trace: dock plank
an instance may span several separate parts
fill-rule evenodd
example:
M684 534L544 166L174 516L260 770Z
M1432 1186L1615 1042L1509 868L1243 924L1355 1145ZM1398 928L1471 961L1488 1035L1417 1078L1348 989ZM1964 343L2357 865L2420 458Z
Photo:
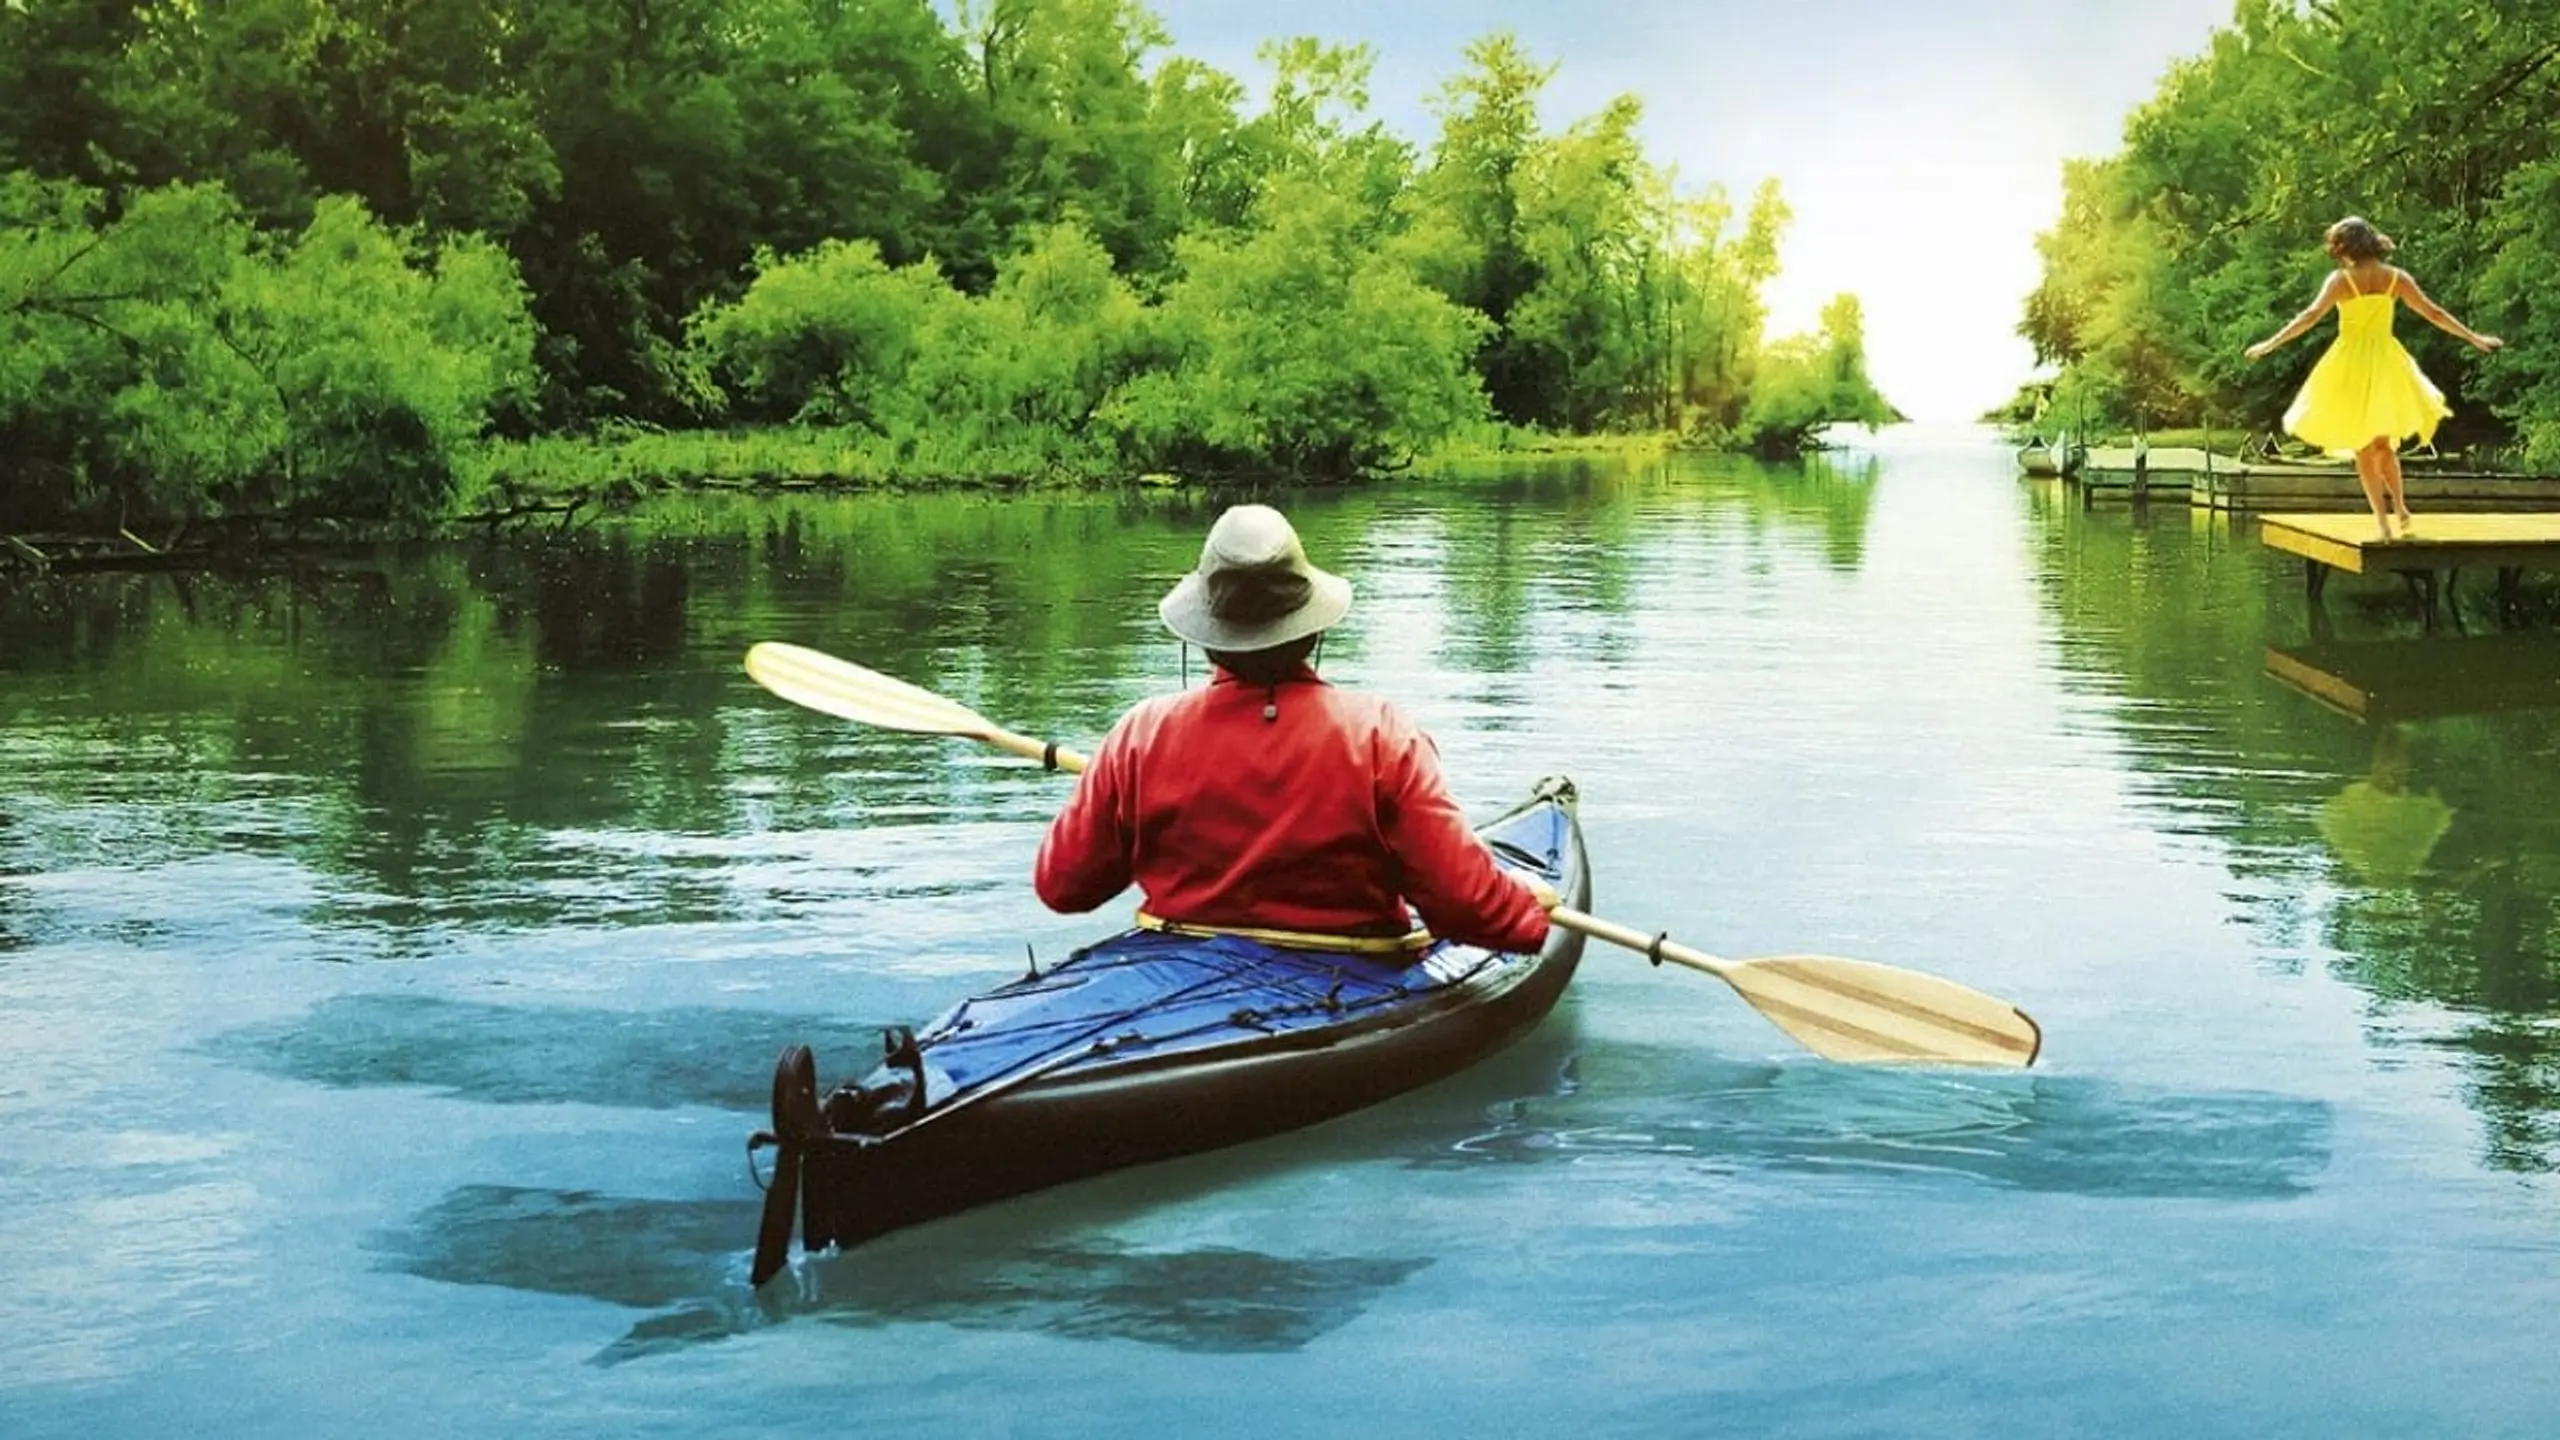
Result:
M2213 509L2263 511L2311 511L2364 506L2364 494L2352 465L2217 463L2210 474L2197 477L2191 503ZM2414 507L2423 513L2466 512L2524 512L2560 510L2560 477L2498 474L2411 464L2404 469L2404 489Z
M2380 540L2371 514L2299 513L2261 515L2258 530L2262 543L2329 567L2356 573L2372 571L2427 571L2460 568L2560 568L2560 513L2466 513L2418 514L2406 539Z

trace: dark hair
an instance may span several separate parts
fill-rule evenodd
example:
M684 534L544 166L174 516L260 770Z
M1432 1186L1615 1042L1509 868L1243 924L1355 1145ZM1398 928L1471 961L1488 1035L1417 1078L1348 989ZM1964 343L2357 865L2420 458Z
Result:
M1205 652L1212 663L1249 683L1273 686L1294 672L1323 638L1319 632L1280 645L1253 651L1233 652L1210 649Z
M2325 235L2326 248L2334 255L2352 262L2378 261L2396 248L2395 242L2361 216L2347 216L2329 227Z

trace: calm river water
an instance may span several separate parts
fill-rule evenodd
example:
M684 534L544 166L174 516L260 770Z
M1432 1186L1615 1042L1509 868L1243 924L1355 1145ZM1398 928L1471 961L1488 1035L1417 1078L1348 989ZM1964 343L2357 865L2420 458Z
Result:
M809 1041L829 1083L876 1055L876 1033L1120 922L1045 914L1025 876L1063 781L964 744L864 730L780 705L738 670L753 640L811 643L954 696L1012 729L1088 746L1121 706L1185 679L1152 604L1193 558L1214 506L1189 497L696 500L553 543L425 550L287 578L87 577L0 594L0 1435L81 1435L2534 1435L2560 1415L2560 900L2560 634L2544 587L2524 628L2498 633L2476 593L2433 635L2391 585L2344 576L2314 623L2295 564L2183 506L2084 510L1984 432L1895 430L1799 468L1717 457L1537 463L1282 501L1360 598L1324 657L1333 678L1393 693L1436 734L1460 797L1487 812L1553 771L1580 783L1601 915L1727 955L1820 951L1936 971L2016 1000L2046 1026L2046 1060L2023 1075L1858 1070L1810 1059L1715 981L1595 944L1558 1014L1517 1048L1441 1086L1308 1132L996 1205L745 1287L758 1201L743 1164L781 1045ZM2331 674L2361 721L2273 673Z

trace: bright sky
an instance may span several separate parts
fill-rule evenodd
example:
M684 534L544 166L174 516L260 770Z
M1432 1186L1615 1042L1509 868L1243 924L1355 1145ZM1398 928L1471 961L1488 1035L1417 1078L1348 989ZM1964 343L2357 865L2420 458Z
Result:
M1513 30L1536 58L1559 67L1543 98L1541 122L1552 133L1626 92L1644 101L1646 149L1690 190L1721 182L1740 205L1762 178L1774 176L1795 213L1768 296L1773 334L1813 329L1822 303L1845 289L1862 299L1873 375L1888 399L1919 420L1967 420L2006 399L2032 371L2032 353L2014 329L2038 273L2032 238L2058 215L2063 158L2114 153L2129 109L2151 97L2170 63L2199 53L2233 11L2229 0L1464 0L1147 0L1173 33L1175 49L1235 75L1257 91L1268 76L1252 55L1261 40L1301 34L1373 48L1372 109L1393 128L1426 145L1437 133L1423 100L1461 68L1464 45L1496 28Z

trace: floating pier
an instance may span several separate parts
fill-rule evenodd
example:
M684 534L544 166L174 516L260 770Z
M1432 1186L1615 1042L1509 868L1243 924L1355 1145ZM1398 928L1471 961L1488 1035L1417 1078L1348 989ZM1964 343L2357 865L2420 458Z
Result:
M2240 462L2196 447L2091 447L2085 452L2077 476L2089 500L2108 493L2126 498L2146 498L2153 494L2172 493L2189 496L2204 475L2215 469L2236 467Z
M2432 624L2438 592L2436 572L2445 571L2448 589L2461 568L2494 570L2502 606L2515 604L2521 573L2527 569L2560 569L2560 513L2418 513L2407 536L2386 540L2378 536L2376 522L2368 511L2349 514L2271 514L2260 517L2259 538L2270 547L2304 557L2307 597L2317 603L2332 571L2400 573L2418 590Z
M2190 492L2191 503L2204 508L2274 512L2363 508L2367 503L2353 464L2245 463L2217 456L2215 466L2197 476ZM2560 510L2560 477L2541 477L2441 468L2403 460L2404 490L2414 508L2427 513Z
M2071 478L2081 485L2084 505L2103 499L2147 500L2152 497L2181 497L2197 508L2237 511L2280 512L2361 509L2367 503L2353 464L2347 461L2247 459L2194 446L2108 447L2087 448ZM2414 507L2428 512L2560 511L2560 476L2533 476L2456 468L2435 460L2403 457L2404 489Z

